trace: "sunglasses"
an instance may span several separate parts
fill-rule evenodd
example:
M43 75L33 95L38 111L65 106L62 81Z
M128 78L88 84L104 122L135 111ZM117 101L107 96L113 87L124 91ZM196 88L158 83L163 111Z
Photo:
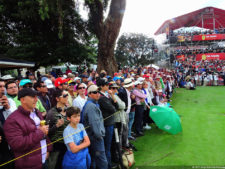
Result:
M67 94L63 94L65 95L59 96L65 98L69 95Z
M98 91L94 91L90 93L96 94L100 92Z
M68 85L68 83L66 82L59 85L62 85L60 86L64 85Z
M75 84L74 83L70 83L69 86L74 86Z
M32 88L34 86L31 84L27 85L27 84L22 87L24 88Z
M40 86L44 88L48 86L45 85Z
M114 89L118 89L115 87L111 87L111 89L116 90Z
M85 87L80 87L77 89L85 89Z

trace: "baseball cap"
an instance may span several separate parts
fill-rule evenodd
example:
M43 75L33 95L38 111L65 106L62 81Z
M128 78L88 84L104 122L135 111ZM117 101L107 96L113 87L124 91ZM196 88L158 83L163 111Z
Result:
M48 88L53 88L54 87L51 80L50 79L46 79L44 82L44 83L47 87Z
M34 90L30 88L24 88L18 92L18 100L19 100L23 97L27 96L31 96L32 97L37 96L37 92Z
M107 80L108 79L103 78L99 78L101 79L98 79L96 83L97 83L98 86L104 86L109 84Z
M88 94L89 93L93 92L98 91L98 87L95 85L90 85L87 90Z
M56 79L55 82L55 87L59 87L58 86L69 81L69 79L65 79L61 77L60 77Z
M71 85L75 85L76 83L72 80L71 80L67 82L69 83L67 84Z
M22 79L19 84L19 86L23 86L28 83L32 83L30 79Z

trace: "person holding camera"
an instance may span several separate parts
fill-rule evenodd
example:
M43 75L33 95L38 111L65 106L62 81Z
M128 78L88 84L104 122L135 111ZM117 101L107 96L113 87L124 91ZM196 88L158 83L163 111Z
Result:
M66 113L65 111L67 107L68 103L68 93L64 90L56 90L54 94L53 93L53 97L57 103L55 107L51 108L48 112L46 118L46 120L49 124L49 135L50 139L52 142L57 141L53 146L53 151L51 152L48 165L49 169L59 169L62 167L62 163L63 157L67 149L63 141L63 132L66 127L69 123L69 122L66 117Z
M16 106L13 100L6 97L5 92L5 82L2 80L0 80L0 151L0 164L4 164L3 163L8 161L12 159L13 158L13 154L9 148L8 143L7 143L3 129L3 126L6 120L10 114L16 110ZM5 168L9 169L13 168L13 163L6 165L2 168L6 167Z
M21 89L18 94L18 98L21 102L21 106L9 116L5 122L4 127L4 131L6 139L8 143L16 158L19 158L15 162L15 168L20 169L46 169L46 160L48 159L49 153L52 149L51 146L47 146L50 142L47 136L48 134L48 125L41 124L41 120L43 120L42 114L35 108L38 99L37 96L37 92L29 88Z

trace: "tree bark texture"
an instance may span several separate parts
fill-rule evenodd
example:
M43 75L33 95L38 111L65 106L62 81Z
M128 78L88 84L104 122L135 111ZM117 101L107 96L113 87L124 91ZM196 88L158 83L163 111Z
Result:
M112 76L114 72L118 71L118 66L116 62L116 60L114 56L114 50L116 42L117 37L118 37L122 22L125 10L126 4L126 0L111 0L110 8L109 13L104 22L101 14L100 17L102 18L98 18L95 28L97 37L99 41L98 48L98 66L97 71L99 72L102 70L106 70L108 74ZM102 9L101 7L97 9Z

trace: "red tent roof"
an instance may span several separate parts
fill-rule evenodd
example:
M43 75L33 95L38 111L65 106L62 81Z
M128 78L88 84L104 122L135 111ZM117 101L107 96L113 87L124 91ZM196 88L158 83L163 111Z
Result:
M225 28L225 10L220 9L213 7L206 7L181 16L179 16L175 18L173 18L164 22L161 26L155 33L155 35L162 34L160 33L165 33L170 30L174 30L183 27L190 27L195 26L199 27L213 30L215 28L214 27L218 29L219 28Z

